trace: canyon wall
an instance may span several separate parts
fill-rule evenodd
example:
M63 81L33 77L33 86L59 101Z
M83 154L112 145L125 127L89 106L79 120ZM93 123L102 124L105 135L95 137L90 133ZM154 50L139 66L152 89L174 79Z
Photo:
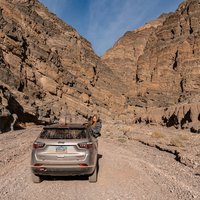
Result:
M101 60L111 68L114 73L118 75L126 86L126 103L127 109L125 113L129 112L133 115L128 117L145 121L148 114L148 110L159 110L160 114L160 123L164 123L166 119L164 114L161 114L166 110L175 110L171 114L171 116L175 115L180 118L177 114L177 110L184 105L189 105L194 109L190 109L191 112L199 112L195 105L199 105L200 95L200 59L199 55L200 51L200 0L188 0L183 2L175 12L167 14L161 15L158 19L151 22L136 30L130 31L118 40L115 45L102 56ZM195 118L195 123L199 124L198 114ZM176 122L169 124L176 126ZM153 112L150 113L152 117Z
M123 109L125 98L121 96L122 85L120 88L118 79L113 73L111 69L101 63L99 58L94 52L90 43L79 34L76 30L59 19L39 2L34 0L1 0L0 3L0 122L0 131L5 131L10 130L10 125L20 123L30 122L39 123L56 123L62 118L70 115L82 118L86 118L94 112L98 112L105 117L110 117L112 113L119 109Z

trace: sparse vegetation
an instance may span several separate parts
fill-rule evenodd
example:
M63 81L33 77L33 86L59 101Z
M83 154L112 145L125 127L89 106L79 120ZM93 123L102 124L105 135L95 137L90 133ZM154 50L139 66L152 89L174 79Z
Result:
M179 138L182 140L188 140L189 138L189 136L187 135L179 135Z
M150 135L154 138L160 139L158 138L164 138L165 136L163 133L159 132L154 132Z
M124 143L126 142L127 138L124 136L119 136L117 139L119 142Z
M175 138L171 138L170 143L171 146L180 147L184 147L184 145L180 137L173 137Z

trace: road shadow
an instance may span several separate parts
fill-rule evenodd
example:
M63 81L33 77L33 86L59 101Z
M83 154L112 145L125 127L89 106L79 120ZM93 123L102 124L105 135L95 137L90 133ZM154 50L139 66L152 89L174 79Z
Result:
M45 181L84 181L88 180L88 175L82 175L80 176L44 176L43 179ZM98 154L97 157L97 181L98 179L98 175L100 167L99 162L99 160L104 156L100 154Z
M45 176L43 177L43 181L84 181L88 180L88 176L84 175L80 176Z

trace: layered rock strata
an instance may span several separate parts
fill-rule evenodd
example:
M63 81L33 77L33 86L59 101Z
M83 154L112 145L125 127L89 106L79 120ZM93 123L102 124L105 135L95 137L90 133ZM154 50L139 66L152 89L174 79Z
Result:
M179 109L184 104L192 108L199 104L200 79L200 59L199 55L200 47L200 0L185 0L174 13L170 13L159 18L159 21L155 21L157 25L148 24L143 27L133 31L128 32L121 38L117 42L111 49L107 51L101 59L105 63L117 74L118 73L122 80L126 85L126 91L125 95L127 99L126 104L128 110L132 110L133 117L136 115L141 117L145 121L146 115L148 115L147 110L163 110L174 110L174 115L177 116L175 108ZM199 112L199 109L190 109L192 116L194 112ZM200 119L195 117L195 123L198 123L200 129ZM183 114L182 118L178 117L178 124L180 124L180 120L184 120L185 118ZM162 112L158 115L161 116L165 117ZM176 125L176 123L172 123L172 125ZM169 125L171 123L165 122Z
M36 0L0 0L0 104L0 131L9 130L12 123L29 122L44 122L51 123L58 122L60 118L70 115L74 115L86 117L94 111L98 111L105 116L110 116L110 110L113 112L118 109L122 109L126 99L119 94L122 87L118 87L118 79L107 66L102 64L92 48L90 43L85 39L74 29L59 19L40 3Z
M99 111L104 118L108 117L117 118L136 123L142 122L147 123L157 123L168 126L174 126L178 128L189 128L195 132L199 132L200 126L199 108L200 72L200 60L199 56L200 46L200 0L185 0L174 13L165 14L136 30L127 32L101 59L95 54L89 42L79 35L76 30L59 19L36 0L0 0L0 132L10 130L18 123L32 122L37 123L53 123L66 121L66 117L72 115L86 118L94 112Z

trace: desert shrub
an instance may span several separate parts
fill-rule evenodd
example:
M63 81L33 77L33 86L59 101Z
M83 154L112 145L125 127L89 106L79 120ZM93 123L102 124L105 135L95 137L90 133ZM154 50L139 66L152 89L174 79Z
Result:
M156 139L160 138L164 138L165 136L163 133L159 132L154 132L150 135L154 138L158 138Z
M174 137L176 138L171 138L170 143L171 146L180 147L184 147L183 143L180 137Z

